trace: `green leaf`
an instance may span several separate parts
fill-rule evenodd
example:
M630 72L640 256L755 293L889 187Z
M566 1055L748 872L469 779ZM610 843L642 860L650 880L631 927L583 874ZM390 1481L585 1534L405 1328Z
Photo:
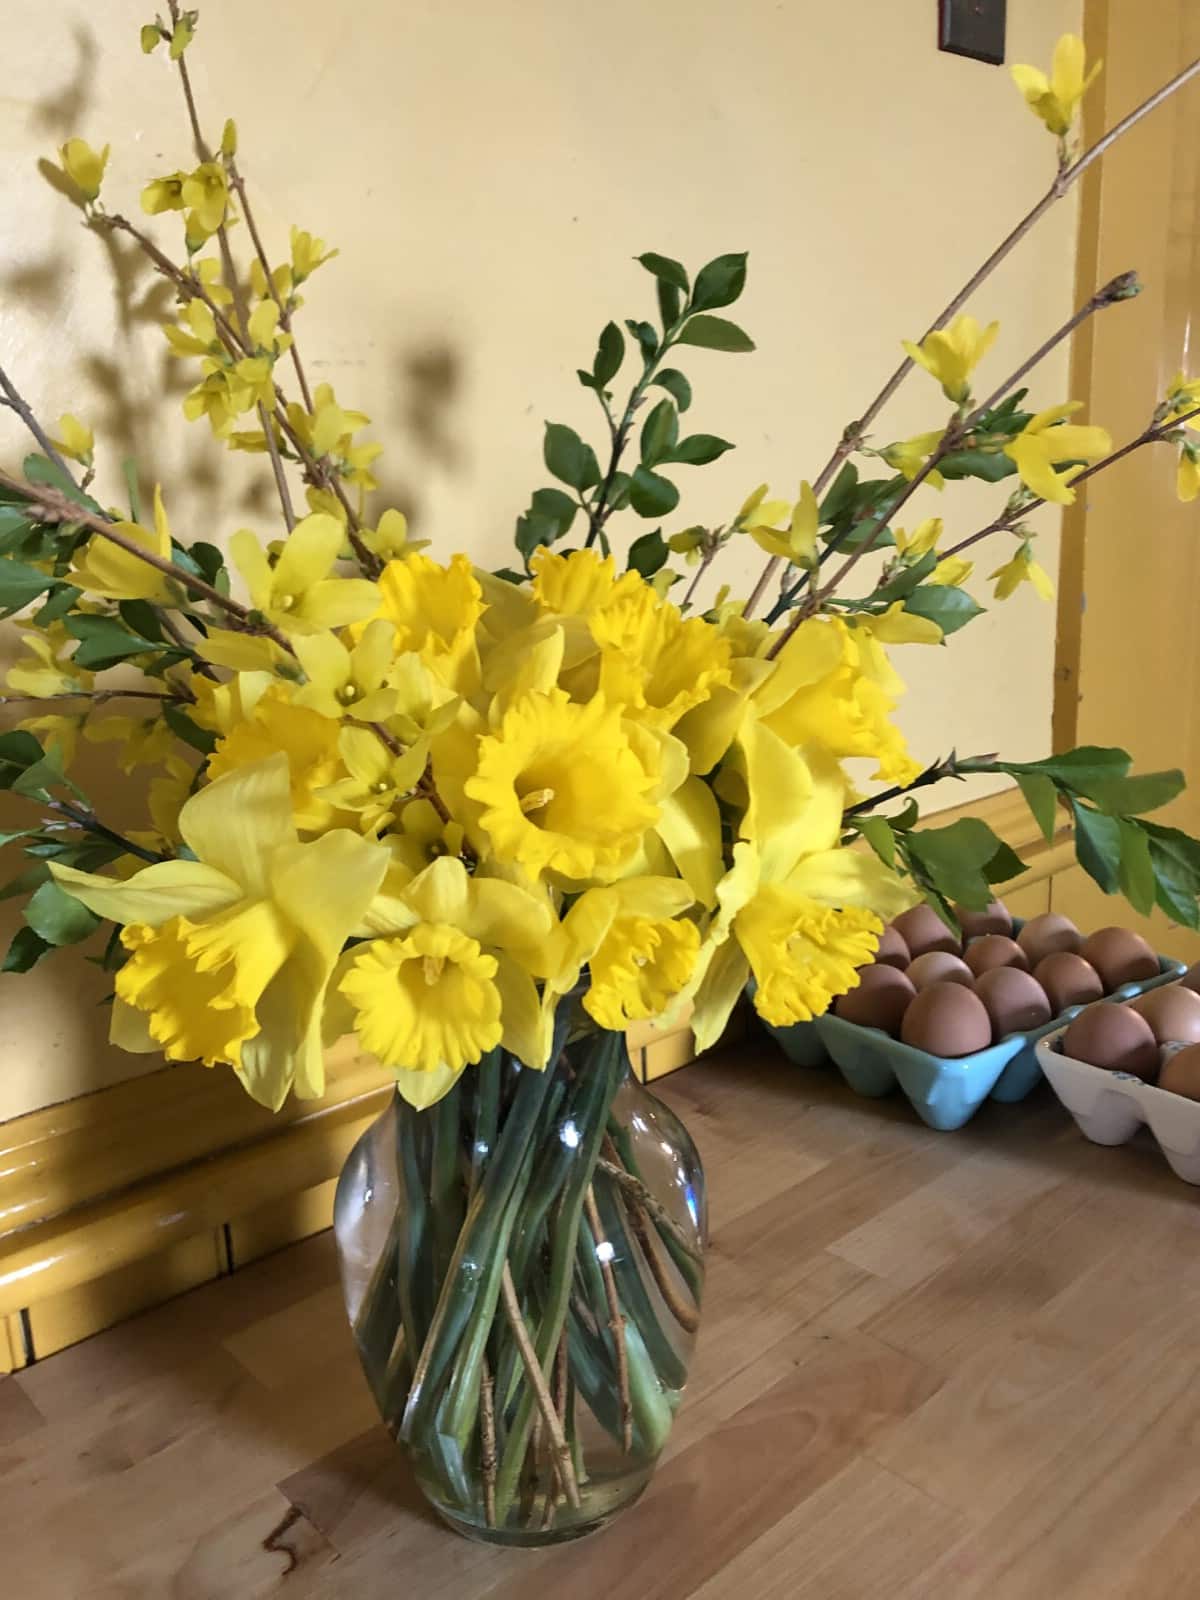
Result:
M23 913L26 923L46 944L56 946L77 943L89 936L102 920L72 896L65 892L52 878L38 888L25 907Z
M36 829L22 829L5 832L0 831L0 848L20 839L31 837L35 834Z
M949 635L964 627L985 610L965 591L956 587L944 585L920 585L906 597L904 608L907 612L932 620L942 629L943 635Z
M651 468L667 457L672 450L678 437L678 415L671 399L665 398L655 404L648 414L642 428L640 440L640 457L643 465Z
M645 269L659 279L672 285L684 294L688 292L690 286L687 272L680 262L653 252L647 252L635 258Z
M229 581L223 552L216 546L204 541L196 541L189 548L189 553L201 576L222 593L228 593Z
M1110 815L1133 816L1157 809L1176 797L1186 786L1185 774L1175 769L1143 774L1138 774L1092 785L1088 795L1100 809Z
M659 528L639 537L631 544L628 554L628 569L635 570L648 579L662 568L669 556L669 548Z
M164 642L160 617L150 603L141 599L132 599L118 602L118 610L121 618L133 633L160 644Z
M698 433L684 438L673 445L668 453L663 459L676 464L702 465L714 461L734 447L731 443L713 435Z
M547 422L545 426L543 453L545 464L554 477L581 491L591 488L600 481L601 474L595 453L574 430L565 425Z
M204 729L195 724L182 707L170 701L163 701L162 713L166 723L181 741L204 755L211 754L215 748L217 736L212 730Z
M1009 845L1002 841L992 859L985 865L984 875L991 884L1008 881L1019 876L1027 870L1027 866Z
M1127 775L1133 760L1126 751L1116 747L1083 746L1038 761L1027 763L999 763L997 769L1008 771L1015 777L1019 771L1042 773L1061 786L1073 789L1089 798L1092 785L1108 783Z
M930 550L912 566L899 568L891 578L874 592L872 599L889 602L903 598L912 593L926 576L934 569L939 559L936 551Z
M52 947L31 928L22 925L17 931L0 966L0 972L24 973L30 970Z
M1119 858L1118 879L1121 892L1139 915L1148 915L1156 902L1157 886L1148 837L1137 823L1122 818L1118 820L1120 854Z
M650 518L664 516L674 510L679 500L679 490L667 479L639 465L634 473L629 487L629 500L632 507L639 516Z
M820 521L822 525L835 523L851 506L853 494L858 482L859 475L856 465L851 461L846 461L838 474L820 506Z
M992 483L1000 481L1016 472L1016 465L1009 457L998 451L994 452L972 449L952 453L939 462L937 470L948 480L957 480L973 478Z
M72 614L65 619L66 629L81 642L72 659L77 665L91 669L101 669L138 654L153 652L156 648L154 642L132 633L111 617Z
M862 815L854 818L854 825L860 834L865 838L884 865L890 868L894 867L896 855L896 844L894 832L888 820L882 816Z
M680 413L686 412L691 404L692 396L691 385L683 373L673 368L663 368L652 381L652 385L657 385L667 390L672 396Z
M682 308L683 299L679 289L660 277L656 282L657 299L664 335L678 322Z
M1181 868L1190 871L1200 886L1200 842L1178 829L1146 821L1142 826L1150 838L1175 857Z
M33 615L32 619L36 625L43 628L65 616L71 609L80 596L81 591L68 583L63 583L56 586L50 593L50 598Z
M1121 853L1120 827L1117 820L1072 800L1071 807L1076 829L1076 855L1080 864L1105 893L1115 893L1119 885L1119 865Z
M87 801L82 790L64 773L60 751L56 746L49 746L37 762L27 766L15 776L9 786L13 792L31 798L48 799L56 788L65 788L77 798Z
M46 457L33 453L26 457L23 463L23 471L28 481L48 484L57 489L79 504L100 515L106 514L98 502L79 488L69 475Z
M658 332L650 322L627 319L625 325L629 332L637 342L641 350L644 364L649 365L658 354Z
M697 277L691 300L691 305L694 311L707 311L733 304L740 296L745 286L747 252L721 255L702 268Z
M984 909L993 897L986 869L1000 856L1003 843L982 819L966 817L940 828L923 828L908 835L907 846L911 857L918 862L928 879L944 898L970 909Z
M894 831L907 831L912 829L920 817L919 805L915 798L910 796L901 811L889 817L889 821Z
M1194 871L1170 846L1153 836L1147 825L1141 830L1147 835L1156 884L1156 903L1172 921L1194 929L1200 929L1200 903L1196 897L1200 884Z
M20 609L37 596L52 587L55 581L53 576L12 559L0 559L0 609L9 614Z
M561 490L548 487L534 492L531 498L531 510L535 516L548 519L556 528L555 538L563 536L570 528L579 509L578 502Z
M44 753L41 745L34 735L25 730L14 730L0 734L0 765L10 766L19 771L41 761Z
M755 343L739 326L728 320L706 314L699 314L688 319L678 339L679 343L707 349L736 353L745 353L755 350Z
M619 371L625 355L625 340L619 326L611 320L601 332L591 374L598 389L606 386Z
M1055 832L1058 801L1058 791L1050 778L1040 773L1016 773L1016 779L1027 804L1046 842L1052 841Z

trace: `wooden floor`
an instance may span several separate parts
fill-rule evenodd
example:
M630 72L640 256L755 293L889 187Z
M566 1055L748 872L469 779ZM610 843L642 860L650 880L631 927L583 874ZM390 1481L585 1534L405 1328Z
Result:
M1066 1600L1200 1596L1200 1195L1170 1175L1156 1148L1089 1146L1044 1089L1018 1107L990 1105L962 1132L926 1131L902 1100L862 1101L831 1076L790 1067L766 1049L743 1047L673 1076L661 1089L693 1130L709 1171L713 1230L710 1288L697 1366L668 1454L643 1502L591 1541L540 1553L497 1553L451 1536L424 1509L401 1459L375 1419L342 1318L330 1236L319 1236L0 1382L0 1593L16 1600L398 1600L686 1600Z

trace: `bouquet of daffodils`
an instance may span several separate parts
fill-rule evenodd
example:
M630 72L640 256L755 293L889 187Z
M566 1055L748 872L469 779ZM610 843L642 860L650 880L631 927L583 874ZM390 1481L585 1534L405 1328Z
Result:
M966 591L967 551L987 538L1007 546L993 575L997 599L1026 582L1049 594L1026 518L1136 446L1171 442L1185 499L1200 490L1199 381L1178 377L1137 439L1116 449L1104 428L1071 420L1074 404L1026 405L1023 379L1081 321L1137 292L1131 273L1102 288L1021 367L978 398L973 381L996 332L951 304L793 502L758 488L723 522L671 531L675 468L715 460L730 444L683 426L692 390L676 361L691 347L745 353L752 340L723 313L743 292L746 256L722 255L694 275L659 253L639 257L656 289L658 319L608 323L580 382L595 395L605 428L601 452L563 424L545 427L546 486L516 523L514 567L481 572L466 553L434 560L395 509L370 507L376 444L361 439L368 419L307 379L294 326L308 280L337 253L297 228L281 261L257 229L231 122L211 148L198 121L186 64L198 17L173 8L143 31L143 49L169 51L185 87L199 164L153 178L140 194L143 215L178 214L183 250L174 253L102 198L108 153L71 138L60 161L90 229L131 237L176 291L179 314L163 328L170 349L196 376L183 408L232 450L260 453L276 487L282 524L272 538L241 528L223 550L173 530L161 486L144 509L131 471L125 508L99 489L92 431L73 415L43 429L6 373L0 384L41 448L0 480L0 604L19 619L24 651L6 678L18 725L0 738L0 781L42 815L15 833L29 859L25 921L3 964L15 972L113 922L103 961L115 974L112 1035L124 1047L231 1067L265 1104L323 1091L323 1046L351 1030L417 1107L430 1104L497 1045L534 1069L548 1062L557 1002L583 982L583 1008L604 1029L689 1012L700 1047L714 1042L752 976L754 1007L773 1025L809 1020L855 984L886 919L924 895L942 912L982 905L1022 864L978 820L913 830L917 807L878 809L924 784L973 771L1012 773L1049 837L1061 804L1073 817L1081 861L1103 886L1196 927L1200 846L1142 815L1179 791L1179 773L1132 776L1123 751L1087 749L1028 764L952 757L919 767L890 718L902 689L888 647L939 643L982 609ZM1019 88L1059 141L1054 185L991 261L992 265L1094 158L1071 145L1076 106L1088 83L1079 40L1063 39L1051 74L1015 67ZM77 735L121 744L125 771L151 767L146 827L123 835L107 825L69 774ZM983 528L949 539L941 517L903 526L915 490L973 477L1004 486L997 515ZM752 594L697 608L698 587L729 543L748 539L770 557ZM911 370L930 377L931 428L915 438L880 442L867 430ZM843 763L864 756L887 787L864 799ZM621 545L617 529L632 518L655 526ZM244 236L253 253L243 272L232 245Z
M716 1042L742 994L774 1026L811 1020L857 984L887 919L924 897L945 917L984 906L1023 863L978 819L917 828L916 789L968 773L1008 773L1048 838L1069 819L1081 862L1104 889L1199 927L1200 843L1145 816L1179 792L1179 772L1133 775L1123 750L1090 747L1023 764L989 757L913 760L892 718L901 689L892 647L938 644L978 616L967 552L991 542L997 600L1027 582L1048 595L1029 518L1136 449L1164 443L1177 457L1180 496L1200 493L1200 381L1179 375L1135 439L1118 443L1056 394L1025 403L1039 360L1082 322L1137 293L1132 273L1103 286L1017 370L975 387L996 331L962 309L990 271L1125 128L1199 70L1199 62L1086 152L1075 147L1075 111L1089 80L1078 39L1060 41L1051 73L1015 67L1018 88L1058 141L1051 187L927 331L793 499L759 488L708 524L675 528L676 470L714 461L730 443L686 428L689 349L748 353L753 341L728 314L746 284L746 256L724 254L692 274L668 255L642 254L655 314L607 323L579 380L598 403L600 448L560 423L545 426L546 485L516 521L513 566L484 572L464 553L429 555L396 509L377 505L367 418L307 378L295 327L310 280L337 253L297 228L283 258L258 229L232 123L208 140L187 72L198 17L174 1L141 35L180 74L196 164L150 179L136 220L110 206L107 155L75 137L60 150L62 175L91 230L132 239L176 294L165 340L194 378L183 407L229 449L259 455L280 509L275 531L231 530L224 550L171 524L172 489L107 477L87 423L70 414L45 426L2 370L0 390L36 440L22 470L0 473L0 604L24 640L3 696L16 724L0 737L0 786L30 805L29 822L2 836L24 850L24 922L2 964L12 974L112 924L96 958L113 974L112 1036L123 1048L227 1067L267 1106L323 1092L325 1047L347 1033L395 1076L401 1097L343 1185L340 1223L356 1337L384 1416L413 1449L425 1488L452 1521L516 1540L592 1525L643 1486L679 1398L700 1293L703 1187L678 1125L621 1097L620 1036L632 1022L689 1017L700 1049ZM114 744L148 811L140 828L119 832L71 774L78 737ZM912 496L967 478L998 485L995 516L951 535L942 516L913 522ZM913 438L879 436L877 418L909 374L928 386L929 428ZM762 547L763 574L745 598L707 584L728 545ZM178 249L148 230L175 214Z

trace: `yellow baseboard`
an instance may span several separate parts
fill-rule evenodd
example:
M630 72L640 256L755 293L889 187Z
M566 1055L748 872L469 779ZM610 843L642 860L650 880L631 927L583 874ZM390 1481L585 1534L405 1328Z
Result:
M248 1099L231 1073L193 1065L172 1067L0 1125L0 1372L11 1372L145 1308L330 1225L335 1178L355 1141L384 1108L391 1092L390 1076L355 1053L346 1042L329 1054L327 1094L319 1101L292 1102L274 1116ZM1046 846L1014 790L936 818L938 824L958 814L982 815L1031 865L1005 897L1024 916L1048 908L1051 878L1074 860L1067 835ZM687 1024L665 1031L639 1024L629 1034L630 1057L641 1080L651 1082L689 1063L696 1053Z

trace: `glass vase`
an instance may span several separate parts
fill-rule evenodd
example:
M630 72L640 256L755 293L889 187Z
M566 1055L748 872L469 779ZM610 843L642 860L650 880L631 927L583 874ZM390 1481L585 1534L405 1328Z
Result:
M598 1029L572 999L562 1003L553 1065L538 1073L498 1050L490 1054L433 1107L419 1112L398 1096L354 1147L340 1176L335 1203L335 1230L348 1314L364 1369L384 1421L408 1455L425 1496L448 1523L470 1537L500 1544L537 1545L583 1536L635 1500L649 1481L679 1406L699 1319L707 1218L703 1173L691 1138L671 1111L631 1077L624 1035Z

